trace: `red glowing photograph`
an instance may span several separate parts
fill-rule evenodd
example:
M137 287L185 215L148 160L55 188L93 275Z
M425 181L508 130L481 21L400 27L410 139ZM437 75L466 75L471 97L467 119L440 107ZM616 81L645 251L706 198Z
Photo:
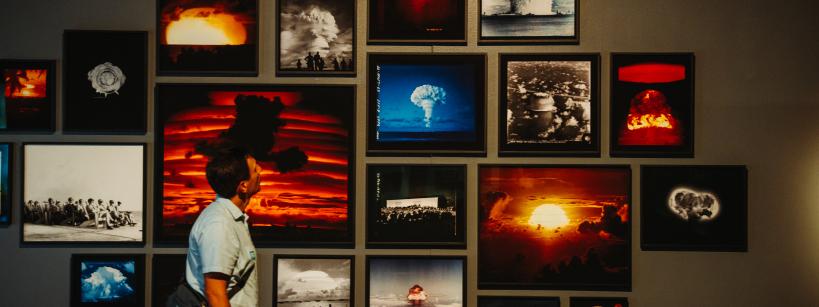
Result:
M466 44L466 0L369 0L368 44Z
M157 75L194 75L257 76L258 72L258 0L157 0Z
M616 53L612 56L611 114L611 157L693 157L694 93L694 55L690 53L664 53L652 54Z
M0 60L0 72L1 76L0 83L4 95L0 96L0 131L30 131L35 132L40 131L49 132L54 130L54 115L55 65L53 61L5 60Z
M631 258L630 254L631 212L630 190L631 174L629 165L548 165L479 165L478 289L528 289L629 291L631 287Z
M156 91L157 114L156 155L158 177L156 218L158 243L184 244L197 215L216 198L205 176L206 157L201 151L202 145L217 138L230 138L247 147L263 168L261 190L251 201L245 212L249 217L250 230L256 246L296 247L305 246L352 247L354 237L352 188L354 163L354 86L225 85L159 84Z

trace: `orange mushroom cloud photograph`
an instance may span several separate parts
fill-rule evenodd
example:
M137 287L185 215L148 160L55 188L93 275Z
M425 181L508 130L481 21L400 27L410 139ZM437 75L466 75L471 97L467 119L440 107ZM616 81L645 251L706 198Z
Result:
M693 131L694 85L693 81L694 55L689 53L649 54L612 54L611 119L611 156L644 156L648 157L665 156L693 157Z
M263 168L261 189L247 208L251 233L257 246L340 245L353 243L352 209L354 124L354 89L350 86L284 86L202 85L164 84L157 87L158 116L157 121L157 172L162 172L157 187L160 201L157 206L158 241L165 243L184 243L197 216L216 197L205 177L206 155L201 151L202 145L214 139L228 137L247 147Z
M0 95L0 131L54 131L54 102L55 78L54 61L38 61L0 60L0 87L3 91L3 95Z
M480 165L479 170L479 204L478 281L480 289L508 289L601 290L624 291L630 289L631 264L630 255L631 212L630 192L631 174L629 166L552 166Z
M258 19L258 0L160 0L157 21L158 75L256 75L258 55L257 47Z

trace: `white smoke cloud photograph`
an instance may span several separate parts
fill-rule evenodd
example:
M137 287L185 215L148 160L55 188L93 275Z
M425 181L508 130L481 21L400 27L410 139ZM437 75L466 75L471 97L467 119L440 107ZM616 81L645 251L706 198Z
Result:
M322 257L316 256L304 257L282 256L275 259L276 270L277 290L275 297L276 306L285 307L329 306L342 307L353 306L351 293L352 277L352 259L348 257Z
M350 74L355 72L354 34L355 30L355 3L351 1L317 0L282 0L279 5L278 66L278 71L283 73L304 74L336 74L343 73Z

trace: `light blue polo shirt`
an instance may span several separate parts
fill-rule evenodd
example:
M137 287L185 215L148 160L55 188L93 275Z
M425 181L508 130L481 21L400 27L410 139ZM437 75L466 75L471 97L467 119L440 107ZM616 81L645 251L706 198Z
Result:
M256 264L256 251L249 232L246 215L228 199L218 197L201 212L193 226L189 238L189 246L186 264L186 279L193 289L204 295L204 273L218 272L231 277L228 286L228 292L235 286L243 274ZM258 306L257 267L251 273L244 287L230 299L231 306Z

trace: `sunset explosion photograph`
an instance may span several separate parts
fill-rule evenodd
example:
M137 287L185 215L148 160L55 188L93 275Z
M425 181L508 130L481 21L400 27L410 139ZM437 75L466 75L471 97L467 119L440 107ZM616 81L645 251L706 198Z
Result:
M478 281L480 289L496 289L519 288L524 289L625 290L630 288L631 265L630 256L630 190L631 174L629 166L545 166L481 165L479 169L479 216Z

